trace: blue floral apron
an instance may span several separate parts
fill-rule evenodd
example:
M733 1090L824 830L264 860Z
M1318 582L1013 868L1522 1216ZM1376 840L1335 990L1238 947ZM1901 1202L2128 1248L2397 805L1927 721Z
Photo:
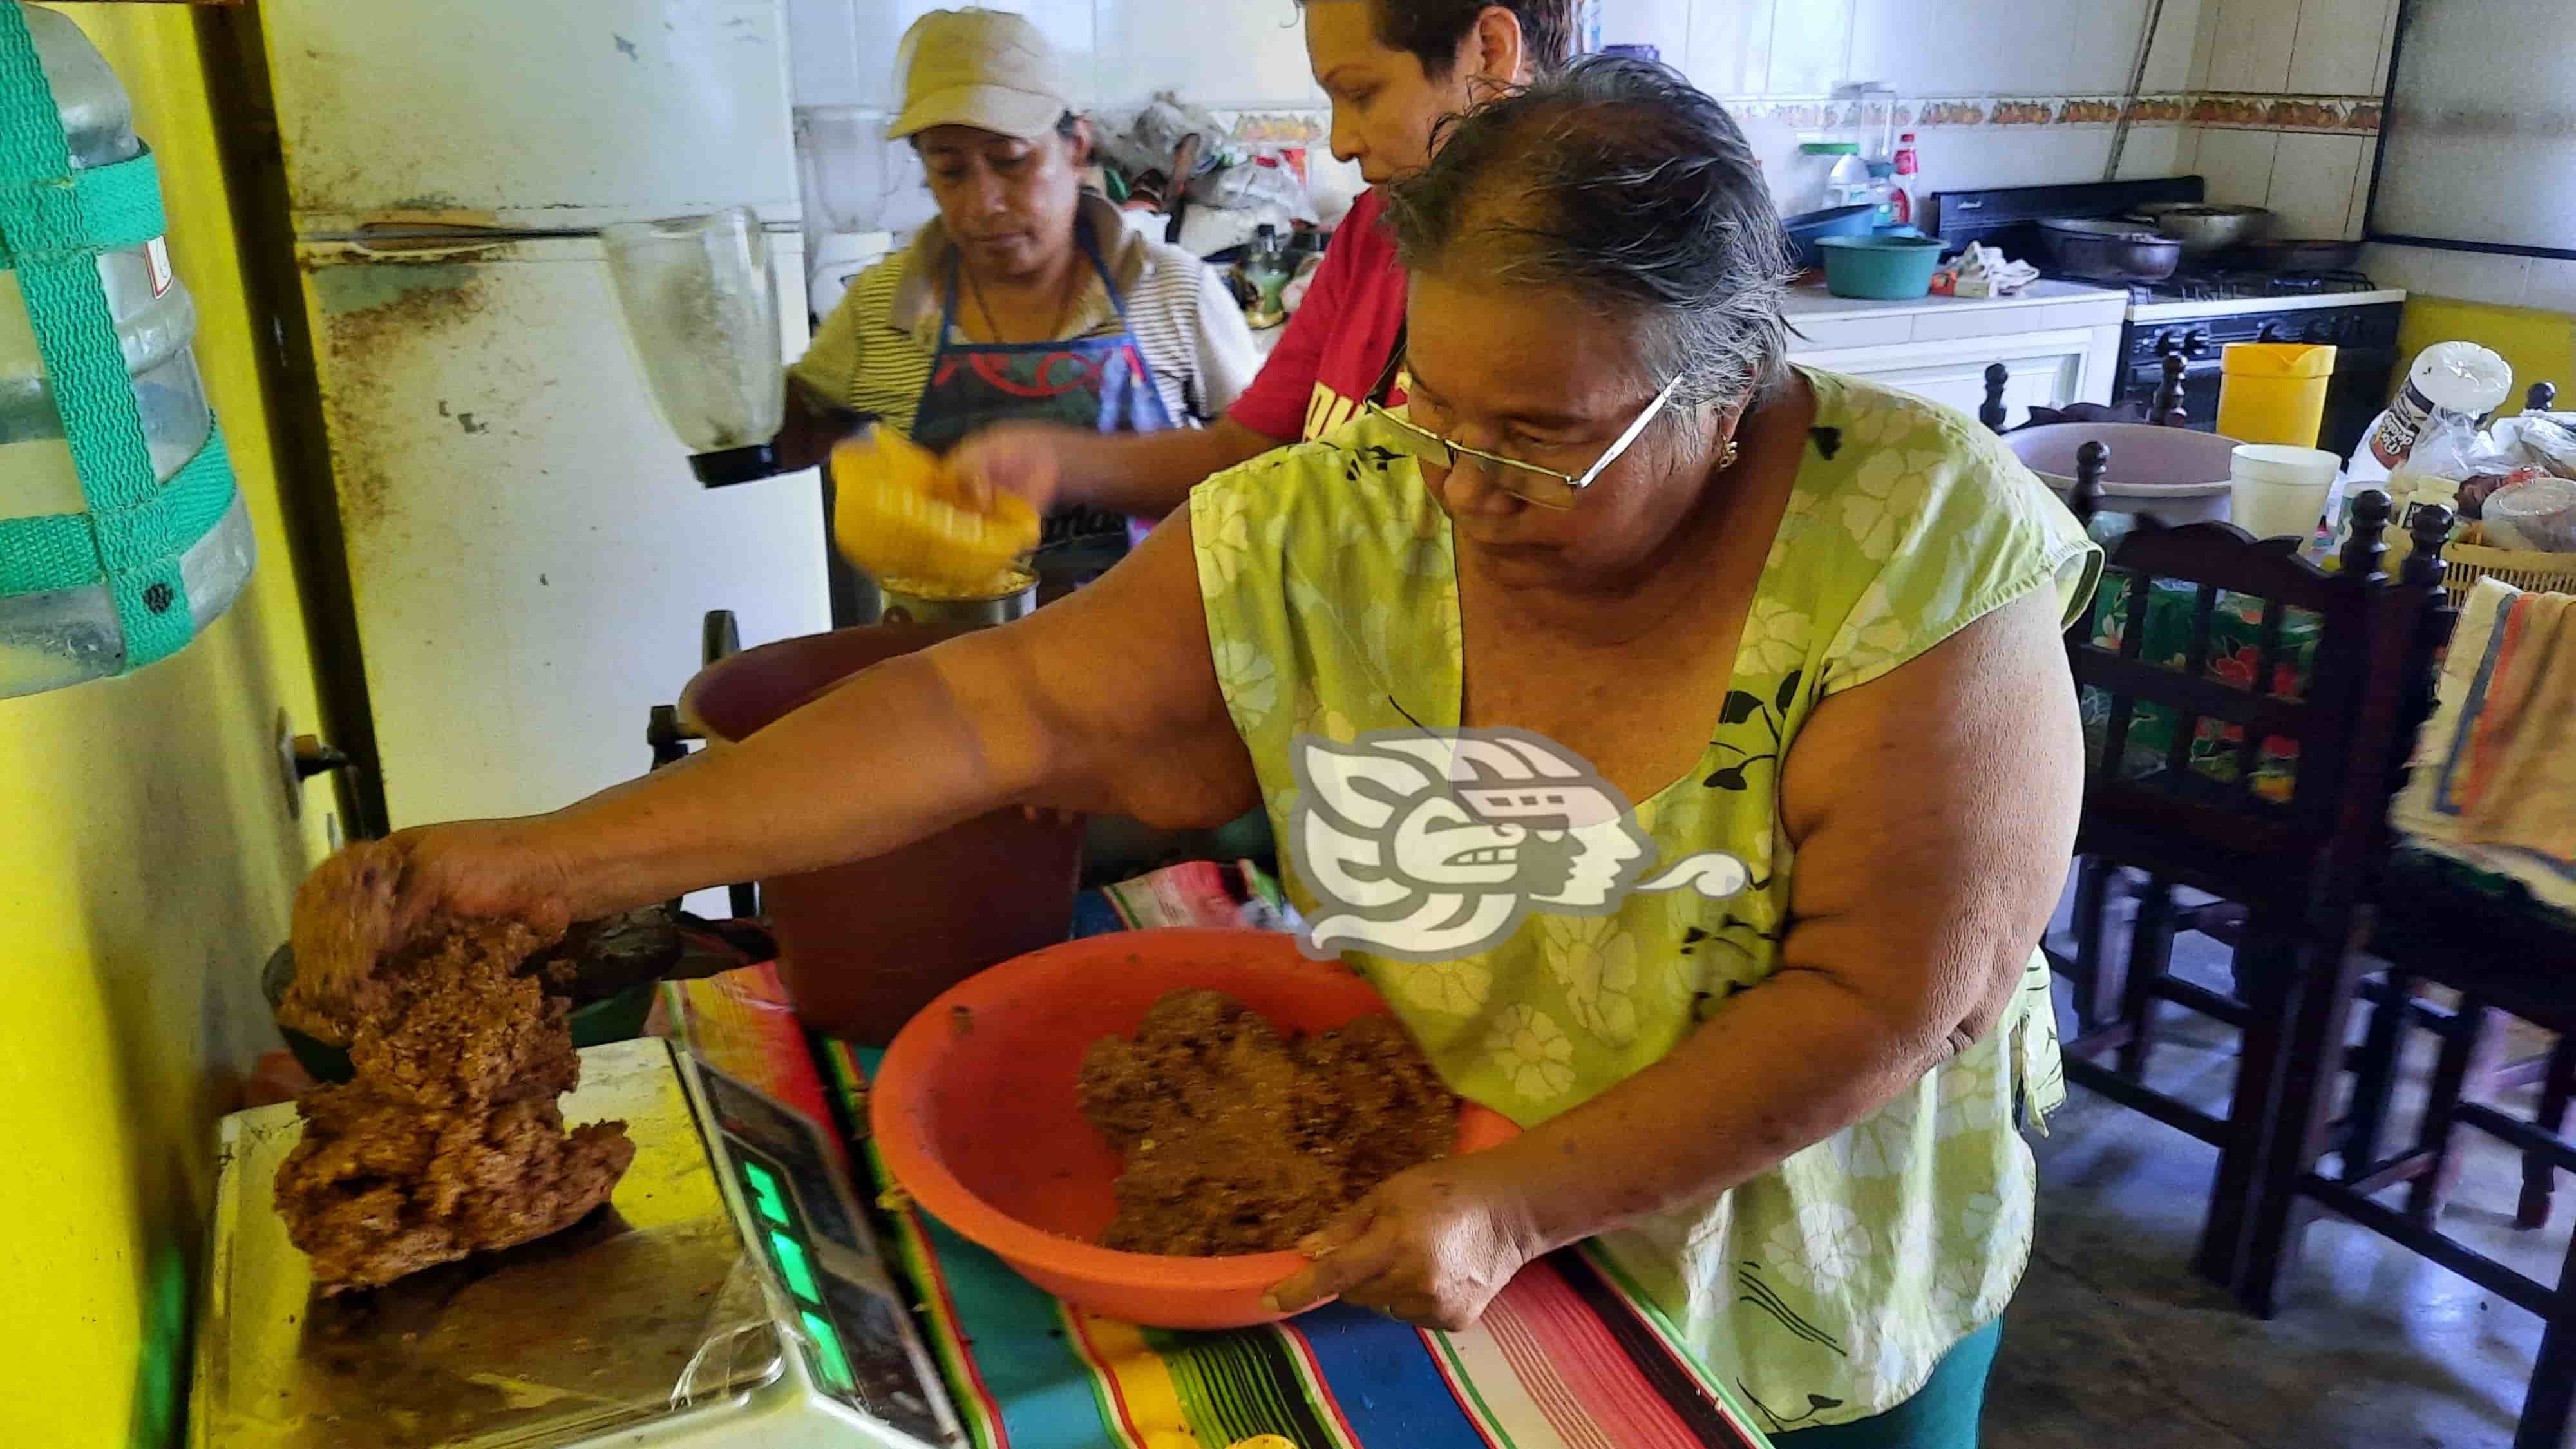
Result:
M1116 335L1027 343L970 343L953 340L960 277L956 258L950 259L937 351L915 411L912 440L939 454L985 426L1008 420L1052 421L1109 432L1158 432L1174 425L1142 356L1118 290L1086 226L1077 222L1077 240L1097 273L1122 326ZM1149 524L1100 510L1078 507L1055 510L1045 521L1037 562L1042 603L1098 576L1141 539Z

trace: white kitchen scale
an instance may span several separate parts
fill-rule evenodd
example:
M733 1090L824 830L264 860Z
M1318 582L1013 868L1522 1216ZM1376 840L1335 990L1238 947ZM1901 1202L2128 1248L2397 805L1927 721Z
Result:
M190 1443L203 1449L568 1449L572 1446L938 1449L966 1442L869 1229L825 1142L807 1119L655 1038L584 1049L581 1086L561 1103L568 1124L624 1119L638 1154L606 1208L551 1238L423 1271L381 1289L321 1298L271 1202L274 1174L301 1134L291 1103L236 1113L223 1119L214 1235L197 1332Z

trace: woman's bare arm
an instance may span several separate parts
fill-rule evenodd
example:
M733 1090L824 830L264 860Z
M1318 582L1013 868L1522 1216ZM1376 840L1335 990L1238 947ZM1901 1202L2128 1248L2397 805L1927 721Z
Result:
M792 371L787 379L785 420L772 445L780 472L793 472L821 465L835 444L865 427L866 416L830 402Z
M1530 1135L1526 1159L1586 1164L1580 1172L1545 1171L1529 1201L1542 1242L1554 1246L1727 1189L1883 1106L1929 1071L1990 1031L2009 1003L2064 884L2082 795L2081 737L2053 591L2043 590L1991 614L1884 678L1823 703L1785 760L1783 823L1796 850L1788 929L1777 973L1738 995L1665 1061Z
M593 799L548 818L579 890L574 917L650 902L720 881L751 879L879 854L990 810L1018 803L1125 812L1165 824L1222 824L1258 798L1249 760L1227 717L1211 664L1186 518L1176 520L1094 585L1011 626L969 634L921 653L888 661L668 781Z
M1182 509L1193 487L1207 478L1282 445L1227 416L1204 428L1176 428L1145 434L1104 434L1059 424L1021 421L997 423L962 441L946 460L949 476L972 495L997 491L1019 494L1043 509L1063 504L1078 504L1154 519Z
M1018 804L1119 811L1165 826L1215 825L1236 817L1260 798L1250 761L1229 719L1213 673L1186 515L1175 519L1095 584L1013 625L971 634L874 667L750 737L543 816L432 826L353 846L319 869L299 898L299 939L334 920L352 970L362 971L434 912L526 918L546 930L726 882L774 876L882 853L993 809ZM350 896L384 893L349 926Z

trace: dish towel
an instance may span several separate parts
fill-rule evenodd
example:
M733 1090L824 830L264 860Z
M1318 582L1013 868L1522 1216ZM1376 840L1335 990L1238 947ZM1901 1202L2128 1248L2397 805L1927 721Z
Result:
M2520 882L2542 903L2576 912L2576 595L2525 592L2483 577L2473 587L2444 663L2434 717L2418 738L2408 785L2392 807L2392 824L2421 847Z

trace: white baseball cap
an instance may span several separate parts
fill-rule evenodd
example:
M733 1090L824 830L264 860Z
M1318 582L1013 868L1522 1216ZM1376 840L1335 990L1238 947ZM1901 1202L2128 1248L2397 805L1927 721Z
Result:
M1063 115L1072 110L1069 86L1058 55L1034 24L1018 14L981 9L930 10L910 27L899 45L897 65L902 78L903 106L888 131L889 138L901 138L940 125L961 125L1031 140L1051 133Z

